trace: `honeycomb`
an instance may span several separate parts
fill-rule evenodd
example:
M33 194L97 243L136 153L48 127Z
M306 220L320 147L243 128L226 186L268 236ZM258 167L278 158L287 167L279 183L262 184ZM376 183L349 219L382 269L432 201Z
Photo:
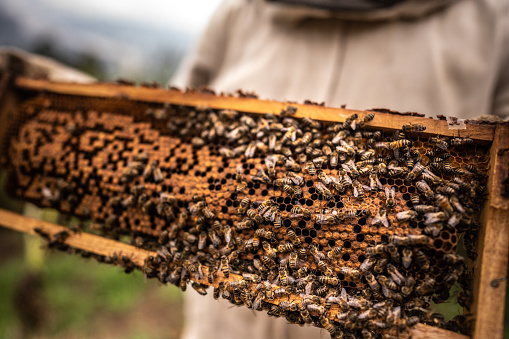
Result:
M175 284L185 290L188 282L200 293L205 294L207 285L214 286L214 295L257 310L267 310L269 315L286 317L290 322L324 327L334 336L396 336L418 322L450 328L440 315L428 310L430 301L442 302L448 299L451 286L457 281L463 289L462 296L469 295L471 277L464 258L457 254L458 241L462 236L470 259L475 259L475 242L480 210L483 201L488 163L487 148L476 145L468 138L421 137L422 126L409 124L399 131L379 131L370 126L370 115L354 116L339 124L291 118L295 108L289 107L278 115L251 115L234 111L99 98L84 98L53 94L39 94L25 100L13 125L8 154L10 177L8 189L14 195L43 207L50 207L93 223L93 228L104 236L119 240L128 235L131 244L159 253L141 268L147 276ZM128 258L118 256L98 259L133 269ZM56 241L62 249L66 249L65 236ZM228 280L230 272L241 280ZM457 298L461 305L468 306L468 302Z

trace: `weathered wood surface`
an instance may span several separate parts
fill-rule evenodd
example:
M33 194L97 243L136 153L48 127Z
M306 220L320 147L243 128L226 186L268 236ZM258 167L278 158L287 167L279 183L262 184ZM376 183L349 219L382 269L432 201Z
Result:
M65 244L83 250L93 253L105 256L111 256L116 253L128 256L138 266L143 267L145 259L149 256L156 256L155 252L149 251L106 238L82 232L75 233L70 231L70 236L65 240ZM0 226L21 232L34 235L38 235L33 228L39 228L50 235L69 229L68 228L47 222L23 216L6 210L0 209ZM408 333L402 334L401 338L424 339L432 338L441 339L467 339L467 336L422 324L418 324ZM230 281L243 279L240 275L230 274L230 278L218 277L212 286L217 286L220 281ZM271 303L277 304L280 300L276 298ZM204 277L208 272L206 267L204 267ZM208 284L205 278L201 283Z
M239 97L215 95L197 91L184 92L176 90L119 85L102 83L94 84L82 84L60 83L28 78L17 78L15 82L16 88L26 90L42 91L89 97L121 98L158 103L167 103L191 106L199 106L220 109L230 109L252 113L267 113L278 114L289 105L297 107L296 117L308 117L319 120L338 122L344 122L350 115L357 113L361 119L370 112L366 111L284 102L257 99L246 97ZM469 137L481 143L488 143L493 140L494 130L494 125L483 125L465 124L466 129L451 129L447 121L399 114L377 113L374 119L369 125L376 128L393 130L400 129L402 125L412 123L426 126L426 130L420 134L427 137L437 135L453 137Z
M483 226L479 242L478 258L475 263L474 301L475 327L473 339L503 339L505 297L509 249L509 123L504 123L497 126L493 144L491 148L490 163L490 170L488 186L489 197L483 209Z

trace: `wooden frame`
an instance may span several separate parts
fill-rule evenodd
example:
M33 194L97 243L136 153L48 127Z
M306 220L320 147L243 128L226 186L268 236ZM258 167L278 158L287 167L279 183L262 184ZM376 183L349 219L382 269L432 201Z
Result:
M508 180L509 170L509 124L492 125L477 124L467 121L462 129L453 129L448 121L401 114L378 113L371 125L381 129L394 130L405 124L411 123L425 125L427 130L421 134L427 136L438 134L451 137L468 136L478 143L486 145L491 143L490 178L488 185L489 197L484 207L482 218L482 231L479 243L479 257L475 263L474 297L476 302L473 308L476 318L473 338L502 339L505 296L507 269L509 250L509 186ZM2 86L4 93L0 92L0 122L6 121L16 107L15 94L7 91L24 92L42 91L88 97L117 98L159 103L168 103L195 106L206 106L218 109L232 109L253 113L278 113L289 105L297 107L297 117L307 116L313 119L342 122L353 113L357 113L361 117L370 112L337 108L260 100L248 97L216 96L208 92L190 91L184 95L181 91L109 84L79 84L57 83L27 78L13 79L13 87ZM76 234L66 239L69 245L102 255L112 255L114 252L128 254L136 264L142 265L145 258L153 253L107 239L86 234ZM0 209L0 225L26 233L33 233L34 224L51 234L62 229L55 225L23 217ZM466 338L466 336L424 325L418 325L411 332L412 338ZM0 125L0 134L5 131ZM239 279L233 275L232 279Z

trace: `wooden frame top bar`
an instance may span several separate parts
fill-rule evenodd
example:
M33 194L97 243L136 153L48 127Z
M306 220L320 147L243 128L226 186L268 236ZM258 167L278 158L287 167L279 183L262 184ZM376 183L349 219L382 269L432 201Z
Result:
M323 106L266 100L260 100L255 98L217 95L196 90L185 92L173 89L152 88L106 83L82 84L57 82L21 77L14 80L15 89L51 92L52 93L92 97L117 98L159 103L167 103L188 106L199 106L217 109L231 109L251 113L267 113L278 114L289 105L296 107L297 111L295 117L308 117L318 120L338 122L344 122L350 115L357 113L361 119L371 111L367 111L338 108L332 108ZM495 125L465 123L465 129L454 129L449 127L449 121L395 113L381 113L377 112L374 119L370 122L369 126L390 130L398 130L403 125L412 123L426 126L426 131L419 133L426 137L438 135L450 137L469 137L478 142L486 144L493 140Z

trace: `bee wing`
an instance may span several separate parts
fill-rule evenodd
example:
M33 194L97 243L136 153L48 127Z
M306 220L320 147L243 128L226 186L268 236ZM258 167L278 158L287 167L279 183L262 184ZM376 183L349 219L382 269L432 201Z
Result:
M353 181L352 180L347 173L346 175L345 173L344 178L346 180L350 186L351 184L352 186Z
M351 128L352 130L356 130L356 120L353 120L352 124L351 122Z
M342 168L349 173L351 173L351 169L348 165L344 164L341 164Z
M381 216L382 223L385 227L389 227L390 225L389 221L386 215L385 214L382 218Z
M401 131L400 130L396 130L394 133L393 139L396 140L400 139L399 138L399 135Z
M389 188L387 187L385 187L385 193L386 197L389 197Z
M366 185L361 185L363 189L367 190L365 191L370 191L371 189L371 187Z
M399 161L400 159L399 153L399 149L397 147L393 149L394 157L395 159Z
M358 197L359 193L356 186L355 188L354 186L354 188L353 192L355 197Z
M378 189L381 190L382 190L383 186L380 181L378 177L376 179Z

